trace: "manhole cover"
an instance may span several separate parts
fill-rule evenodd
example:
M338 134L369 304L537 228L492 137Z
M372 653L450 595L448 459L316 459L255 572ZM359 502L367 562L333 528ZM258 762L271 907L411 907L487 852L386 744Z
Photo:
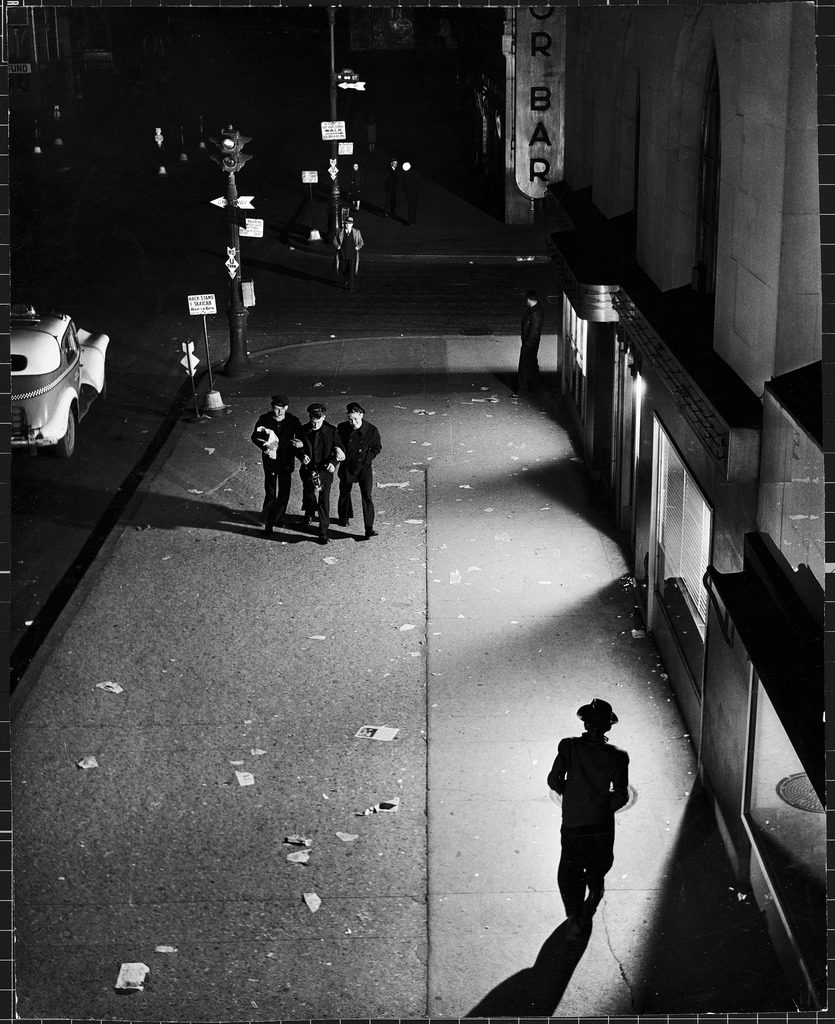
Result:
M777 784L776 791L781 799L794 808L815 813L823 813L824 810L806 773L797 773L781 779Z
M465 327L460 329L459 333L463 335L470 335L474 336L481 335L489 335L493 333L491 328L475 326L468 327Z

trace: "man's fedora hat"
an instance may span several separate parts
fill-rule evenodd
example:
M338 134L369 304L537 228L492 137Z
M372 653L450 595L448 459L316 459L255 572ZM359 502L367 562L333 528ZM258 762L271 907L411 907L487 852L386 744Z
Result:
M590 722L597 725L610 726L617 723L618 719L612 709L611 705L606 701L595 697L589 704L584 705L578 709L577 716L584 722Z

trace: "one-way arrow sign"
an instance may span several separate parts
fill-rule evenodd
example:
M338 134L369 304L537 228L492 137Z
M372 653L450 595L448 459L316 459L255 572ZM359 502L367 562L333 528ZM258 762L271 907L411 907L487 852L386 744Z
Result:
M215 205L224 209L227 205L227 201L224 197L220 197L210 201L212 205Z
M357 82L338 82L338 88L343 89L354 89L360 91L365 91L365 87L366 83L357 81Z
M231 205L241 209L254 209L252 203L255 197L253 196L239 196ZM224 208L229 205L228 201L223 196L210 201L212 205Z

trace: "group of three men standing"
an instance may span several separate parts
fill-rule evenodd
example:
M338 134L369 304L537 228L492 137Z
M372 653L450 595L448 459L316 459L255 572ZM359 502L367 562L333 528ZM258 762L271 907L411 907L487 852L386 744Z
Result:
M302 509L306 526L318 517L318 541L327 545L330 520L330 493L334 475L339 474L338 523L345 528L353 516L351 493L354 484L358 484L361 497L365 539L375 536L372 463L382 449L379 431L373 424L364 421L364 409L356 401L347 404L347 419L336 426L326 421L327 407L317 401L306 408L310 422L303 424L289 409L289 400L283 393L271 397L271 409L258 418L250 439L261 450L265 493L262 511L265 533L270 536L274 527L284 525L297 458L303 488Z

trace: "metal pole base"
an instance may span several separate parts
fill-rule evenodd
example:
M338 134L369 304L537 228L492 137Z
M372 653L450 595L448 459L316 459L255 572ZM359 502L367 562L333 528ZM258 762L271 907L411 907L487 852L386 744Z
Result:
M229 376L235 376L248 372L251 367L249 354L247 350L246 322L248 315L247 307L230 307L227 314L230 326L230 355L225 367L225 373Z

